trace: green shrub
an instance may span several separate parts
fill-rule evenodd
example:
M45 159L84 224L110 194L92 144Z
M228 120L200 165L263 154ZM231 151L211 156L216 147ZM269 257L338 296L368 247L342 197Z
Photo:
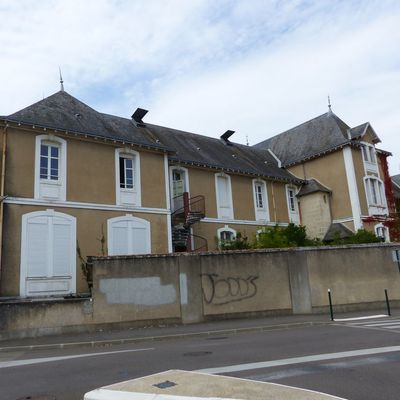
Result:
M349 244L354 244L373 243L382 242L381 238L378 238L375 234L364 229L359 229L356 233L346 238L341 238L337 235L334 239L330 244L334 245Z

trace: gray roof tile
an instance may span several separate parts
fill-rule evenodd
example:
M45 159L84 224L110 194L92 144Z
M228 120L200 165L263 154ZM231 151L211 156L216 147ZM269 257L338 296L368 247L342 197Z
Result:
M229 146L222 140L146 123L144 127L138 127L129 119L98 112L62 90L51 96L6 117L7 120L90 135L112 139L129 143L143 145L168 151L170 159L177 162L222 169L234 172L266 177L283 181L302 182L287 171L278 167L276 159L266 150L251 147L229 142Z
M257 144L253 147L260 149L266 149L270 148L282 162L286 166L334 149L349 142L347 131L351 128L332 112L328 112L313 119Z

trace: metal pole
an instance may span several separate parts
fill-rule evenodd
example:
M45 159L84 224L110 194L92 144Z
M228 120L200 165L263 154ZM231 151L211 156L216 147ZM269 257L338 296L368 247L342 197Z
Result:
M331 291L332 290L328 289L328 296L329 302L330 312L330 316L332 321L334 320L333 309L332 304Z
M390 304L389 302L388 293L387 289L384 290L385 292L386 303L388 316L391 316Z

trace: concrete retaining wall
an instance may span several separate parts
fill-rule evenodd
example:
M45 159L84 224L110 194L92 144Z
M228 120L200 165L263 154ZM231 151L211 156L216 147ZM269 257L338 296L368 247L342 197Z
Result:
M219 318L252 316L256 315L327 312L328 303L327 290L331 289L335 308L340 311L384 306L384 289L388 289L392 304L400 303L400 274L398 265L393 256L393 251L400 248L400 244L365 245L288 249L273 249L216 253L106 257L92 258L93 270L93 288L92 299L79 299L36 301L0 302L0 339L15 336L89 330L112 325L144 325L149 323L190 323Z

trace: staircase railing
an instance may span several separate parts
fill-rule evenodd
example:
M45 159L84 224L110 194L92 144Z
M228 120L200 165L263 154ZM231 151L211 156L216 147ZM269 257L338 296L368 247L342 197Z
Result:
M174 198L173 197L174 203L180 202L180 198L182 198L183 207L179 208L172 213L172 218L173 222L177 220L182 220L182 215L184 224L188 226L192 225L189 219L190 216L196 216L198 217L195 222L205 217L205 196L199 195L189 198L187 191L181 195Z
M208 251L208 243L207 239L201 236L197 235L190 235L188 239L189 240L191 244L191 239L194 238L194 249L190 250L193 252Z

